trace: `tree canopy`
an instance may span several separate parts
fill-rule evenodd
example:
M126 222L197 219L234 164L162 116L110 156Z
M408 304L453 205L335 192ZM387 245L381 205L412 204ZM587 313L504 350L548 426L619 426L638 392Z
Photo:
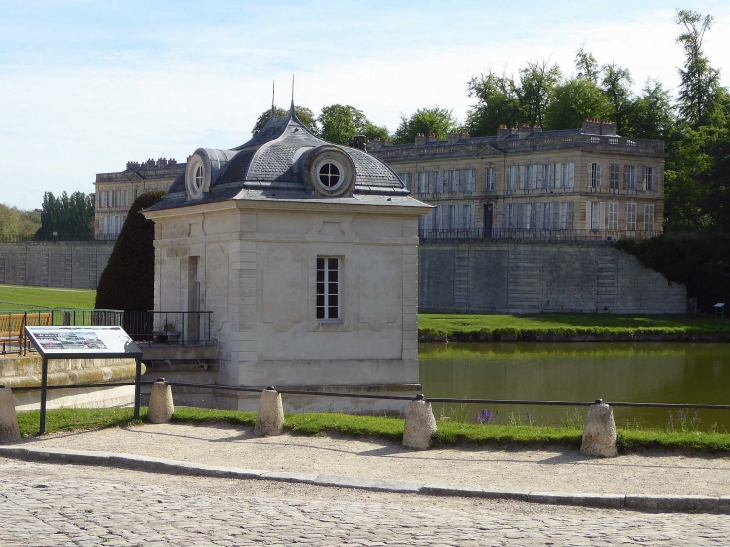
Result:
M422 108L418 109L409 118L401 113L401 122L393 136L393 143L398 144L412 143L418 134L422 134L427 136L433 134L438 140L447 140L449 132L457 128L457 121L450 109L440 107L437 105L429 108Z
M295 113L297 117L310 131L316 135L320 134L316 119L313 113L309 108L301 106L295 106ZM271 114L271 110L267 108L258 118L252 130L252 135L254 136L269 122ZM289 111L275 106L275 117L289 117Z
M44 194L41 216L41 226L36 233L37 237L47 239L54 237L54 233L61 238L94 239L94 194L85 194L81 192L75 192L69 196L65 191L57 199L50 191Z

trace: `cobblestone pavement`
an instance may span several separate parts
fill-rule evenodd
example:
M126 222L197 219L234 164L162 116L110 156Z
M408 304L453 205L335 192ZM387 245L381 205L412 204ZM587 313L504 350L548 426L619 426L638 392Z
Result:
M245 481L172 476L114 469L30 463L0 459L0 544L4 546L161 546L166 545L202 546L303 545L326 546L404 546L443 545L467 547L484 546L726 545L730 544L730 517L724 515L659 514L536 505L518 502L413 496L253 480Z

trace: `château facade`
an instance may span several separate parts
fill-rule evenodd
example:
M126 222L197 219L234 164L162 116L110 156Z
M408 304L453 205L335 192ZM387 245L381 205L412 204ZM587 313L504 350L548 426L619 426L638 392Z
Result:
M120 172L100 173L96 175L95 186L95 239L114 239L120 232L130 208L135 199L142 193L155 190L167 190L177 177L185 171L186 163L177 163L175 159L160 158L156 160L150 159L143 163L133 162L128 162L125 170Z
M588 120L580 128L556 131L543 131L540 127L499 128L497 136L470 138L468 134L452 133L446 142L419 135L413 144L393 145L388 142L373 141L368 144L369 152L395 170L415 197L436 207L419 224L419 236L428 239L444 239L609 240L623 237L648 238L662 232L664 206L664 141L631 139L617 135L614 123Z

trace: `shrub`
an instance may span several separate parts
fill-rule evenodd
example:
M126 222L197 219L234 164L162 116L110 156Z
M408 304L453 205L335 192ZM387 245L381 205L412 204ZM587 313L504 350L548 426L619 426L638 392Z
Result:
M95 308L100 309L115 309L129 311L138 311L151 310L154 305L154 223L144 218L141 212L159 202L165 191L153 191L142 194L134 201L117 240L107 265L100 279L97 291Z
M688 296L698 298L698 309L707 312L711 311L714 304L718 302L730 302L730 234L703 232L665 234L643 241L621 240L616 243L615 247L635 256L645 266L661 273L671 282L686 284Z

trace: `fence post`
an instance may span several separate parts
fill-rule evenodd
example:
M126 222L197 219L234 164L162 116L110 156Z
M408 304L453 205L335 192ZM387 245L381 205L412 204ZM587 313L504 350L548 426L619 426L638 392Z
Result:
M169 422L174 413L174 404L170 385L166 383L165 378L160 378L151 386L151 390L147 416L149 421L156 424L165 423Z
M427 449L430 445L431 435L438 430L432 410L431 403L426 400L422 394L418 394L415 400L410 402L407 409L402 443L404 447L416 449Z
M283 408L281 394L276 391L275 387L271 386L261 392L260 404L255 425L254 432L255 436L272 436L281 434L283 430L284 418Z
M135 420L140 418L141 394L141 380L142 372L141 368L142 362L141 363L142 357L141 355L136 356L135 385L134 415Z
M613 413L611 406L598 399L594 404L590 406L585 422L581 448L582 453L590 456L607 457L612 457L617 455L616 441L617 437L616 428Z
M15 407L15 402L11 389L7 388L3 385L0 385L0 444L7 443L14 443L20 441L21 437L19 429Z

